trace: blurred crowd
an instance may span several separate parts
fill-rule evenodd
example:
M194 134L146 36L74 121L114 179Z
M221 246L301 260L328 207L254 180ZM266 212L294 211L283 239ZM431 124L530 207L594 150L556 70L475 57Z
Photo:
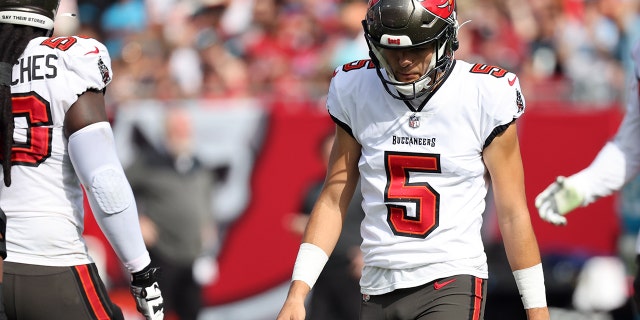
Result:
M149 99L166 100L187 99L259 98L266 107L283 106L288 108L321 107L334 68L350 61L369 58L361 23L367 8L365 0L334 0L320 1L298 0L114 0L63 0L60 11L77 13L77 20L56 29L58 33L66 32L91 36L104 42L110 51L115 77L108 94L109 107L117 107L130 100ZM461 26L459 35L460 45L456 58L499 66L517 73L529 100L545 100L605 103L621 99L628 62L629 45L640 36L640 0L458 0L457 4ZM59 24L69 19L59 19Z

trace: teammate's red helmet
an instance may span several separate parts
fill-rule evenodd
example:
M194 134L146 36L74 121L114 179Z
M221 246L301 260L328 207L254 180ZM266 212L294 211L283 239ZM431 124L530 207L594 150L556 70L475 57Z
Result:
M55 17L59 6L60 0L0 0L0 23L14 24L31 26L41 28L49 31L53 30Z
M387 69L386 62L379 51L383 49L391 50L411 48L434 43L434 60L429 71L418 80L410 83L397 82L388 69L389 80L385 79L379 74L388 91L387 84L395 86L404 96L398 96L391 92L388 92L398 99L412 99L429 91L429 76L437 71L445 71L452 65L453 53L458 48L457 33L458 23L457 23L454 0L370 0L368 6L366 17L363 24L366 40L371 50L370 55L377 67Z

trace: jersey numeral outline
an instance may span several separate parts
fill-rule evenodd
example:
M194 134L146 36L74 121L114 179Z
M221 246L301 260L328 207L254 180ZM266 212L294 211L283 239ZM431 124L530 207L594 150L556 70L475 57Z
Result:
M501 78L505 76L508 72L508 71L504 69L497 66L488 65L484 64L476 63L478 64L474 64L470 70L471 73L482 74L488 74L493 76L497 78Z
M12 102L14 119L21 118L25 118L27 123L26 134L26 141L21 143L14 142L12 149L12 164L16 165L37 166L51 156L51 150L53 131L53 124L50 103L34 92L18 94L12 94Z
M441 173L440 154L392 152L388 151L385 154L385 169L387 177L387 184L385 188L385 202L404 203L415 205L415 216L408 216L408 205L392 204L387 204L387 221L394 235L418 238L425 238L439 226L439 212L440 194L426 182L409 182L411 172Z
M346 72L359 69L366 67L366 68L371 69L375 68L375 66L371 60L370 59L366 59L364 60L359 60L348 63L343 65L342 68L343 71Z
M58 49L62 51L66 51L67 50L77 42L77 39L73 37L53 37L45 40L40 44L49 47L53 49Z

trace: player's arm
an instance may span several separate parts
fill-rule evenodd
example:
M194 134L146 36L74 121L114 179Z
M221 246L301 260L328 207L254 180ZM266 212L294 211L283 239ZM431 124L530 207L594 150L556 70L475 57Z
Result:
M68 111L65 118L64 130L69 142L68 147L71 160L84 187L97 220L119 257L130 272L140 271L150 263L148 254L140 235L136 209L132 194L127 193L126 189L130 188L116 154L110 126L105 111L103 93L96 91L87 91L81 95ZM117 227L110 221L130 219L127 223ZM85 141L94 142L88 146ZM114 184L118 184L117 188L111 188ZM132 228L127 231L121 227ZM104 135L98 137L96 133Z
M524 182L524 175L515 122L492 141L484 150L483 157L490 174L500 230L502 235L508 260L515 277L529 319L550 319L546 305L546 297L539 250L531 223L526 201Z
M640 171L640 119L638 85L637 80L633 85L629 86L627 106L625 115L614 138L605 144L590 165L577 173L567 177L560 176L536 197L535 204L542 219L555 225L563 225L567 224L566 214L581 206L586 206L599 198L610 195L620 190L624 185L635 177Z
M357 165L361 151L361 147L356 140L343 129L337 126L336 136L329 161L324 185L314 206L302 240L302 244L295 263L291 285L285 302L278 316L277 320L304 320L305 316L304 303L306 297L313 286L335 246L339 237L345 215L359 178L359 173Z
M163 300L157 282L157 270L150 267L150 258L143 241L138 220L138 214L132 191L116 153L114 138L105 110L103 92L90 90L80 95L78 99L65 114L64 133L68 140L68 153L78 177L84 188L95 219L121 261L131 274L132 278L131 288L139 311L148 319L159 320L163 318Z

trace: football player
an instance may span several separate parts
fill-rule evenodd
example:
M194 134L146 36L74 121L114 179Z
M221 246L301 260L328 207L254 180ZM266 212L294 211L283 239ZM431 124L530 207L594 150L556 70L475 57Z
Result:
M135 202L129 185L115 151L112 131L106 115L104 93L112 78L110 57L104 45L96 40L82 37L51 37L59 0L2 0L0 4L0 90L0 144L4 183L0 188L0 205L7 217L6 247L8 256L4 263L4 288L6 313L9 319L123 319L123 312L111 301L82 235L84 222L83 195L85 191L95 218L126 269L131 273L131 290L139 311L148 319L163 319L163 300L157 282L158 270L150 267L150 259L141 235Z
M578 172L567 177L560 176L536 197L535 204L542 219L556 225L567 225L567 219L565 215L579 207L587 206L601 197L607 196L619 190L640 173L640 91L638 82L640 78L640 42L638 42L632 52L635 76L632 82L627 86L628 90L625 115L613 139L606 143L589 166ZM636 306L640 307L640 267L635 278L634 287L634 297L636 301ZM636 261L640 264L640 238L638 236L636 246L637 257Z
M522 163L515 121L525 112L525 101L516 75L499 67L456 60L458 22L453 0L370 0L363 25L371 59L353 62L336 68L330 85L327 101L328 112L336 124L336 136L324 185L313 210L299 249L287 298L278 316L278 320L301 320L305 318L305 298L317 279L338 238L349 201L359 180L363 197L362 205L366 215L361 226L364 266L360 283L362 295L360 319L483 319L487 287L488 267L481 236L482 217L489 185L493 188L499 224L507 255L528 319L549 319L540 254L526 204Z

